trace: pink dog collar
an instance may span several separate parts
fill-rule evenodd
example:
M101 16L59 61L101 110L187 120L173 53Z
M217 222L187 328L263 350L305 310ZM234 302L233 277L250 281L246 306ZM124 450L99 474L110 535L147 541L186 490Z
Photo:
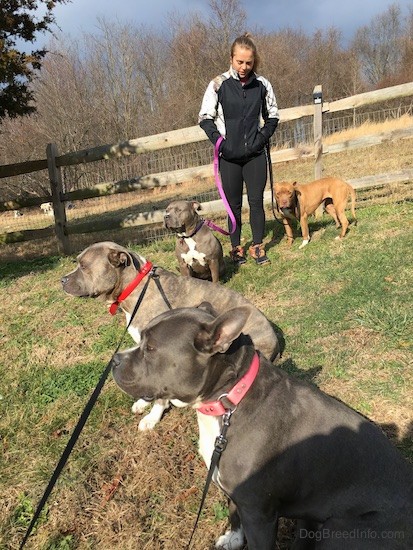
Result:
M248 371L228 393L222 395L219 399L215 401L202 403L196 406L197 411L202 412L203 414L215 416L222 416L228 411L228 407L225 407L221 400L223 397L233 405L236 407L248 391L255 379L259 369L259 355L255 352L252 362Z

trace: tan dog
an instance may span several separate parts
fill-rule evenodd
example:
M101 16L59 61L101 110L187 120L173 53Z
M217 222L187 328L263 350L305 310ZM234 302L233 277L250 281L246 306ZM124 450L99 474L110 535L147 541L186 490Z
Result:
M323 202L326 212L333 217L337 228L341 227L341 234L335 239L342 239L345 235L349 226L349 222L345 214L348 197L351 196L351 212L356 225L355 203L356 193L352 186L341 179L330 177L326 177L307 184L281 182L275 184L275 196L278 209L281 213L286 234L291 245L293 240L293 228L292 223L294 218L300 221L301 230L303 241L299 248L306 246L310 240L308 224L308 216L314 213Z

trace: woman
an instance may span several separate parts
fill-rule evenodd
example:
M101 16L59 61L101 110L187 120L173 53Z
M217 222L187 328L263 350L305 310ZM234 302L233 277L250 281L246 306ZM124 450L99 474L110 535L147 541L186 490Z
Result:
M249 34L245 33L234 41L231 50L229 71L218 76L210 82L206 90L199 115L200 125L214 146L220 137L224 137L219 150L220 156L219 165L223 189L236 221L236 231L230 235L232 248L230 255L236 265L240 265L246 262L244 249L240 246L243 185L245 181L250 211L250 222L253 242L249 249L250 254L259 266L269 262L263 243L265 227L265 215L263 199L267 176L267 166L265 149L278 124L279 114L273 89L269 81L255 73L259 63L259 58L256 47ZM260 126L263 118L264 124Z

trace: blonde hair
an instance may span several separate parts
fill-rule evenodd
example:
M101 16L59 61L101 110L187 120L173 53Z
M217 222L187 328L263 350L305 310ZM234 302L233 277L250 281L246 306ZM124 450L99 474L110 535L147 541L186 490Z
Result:
M244 34L235 39L231 47L231 60L234 56L235 48L238 46L245 49L251 50L254 57L254 64L252 70L255 72L258 67L260 62L260 58L257 51L257 48L254 42L250 33L246 32Z

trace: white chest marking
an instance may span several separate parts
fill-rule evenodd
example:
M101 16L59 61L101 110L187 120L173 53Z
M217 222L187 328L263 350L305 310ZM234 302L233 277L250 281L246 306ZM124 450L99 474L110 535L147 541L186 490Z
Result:
M140 344L141 338L141 334L138 328L131 325L128 329L129 334L130 334L134 341L138 344ZM130 320L131 316L129 313L125 312L124 311L126 319L126 324L128 324Z
M187 253L181 253L181 256L187 265L192 266L194 260L198 260L201 266L206 266L205 258L205 254L200 252L196 250L196 242L191 238L185 238L185 243L188 245L189 249Z
M215 450L215 442L221 431L218 417L206 415L197 411L197 415L199 432L199 452L203 459L209 471L214 448ZM221 489L225 491L225 487L222 483L220 476L219 468L215 467L212 479Z
M220 429L218 417L206 415L197 411L197 416L199 432L199 451L208 469L209 469L211 460L215 445L215 441L220 433Z

